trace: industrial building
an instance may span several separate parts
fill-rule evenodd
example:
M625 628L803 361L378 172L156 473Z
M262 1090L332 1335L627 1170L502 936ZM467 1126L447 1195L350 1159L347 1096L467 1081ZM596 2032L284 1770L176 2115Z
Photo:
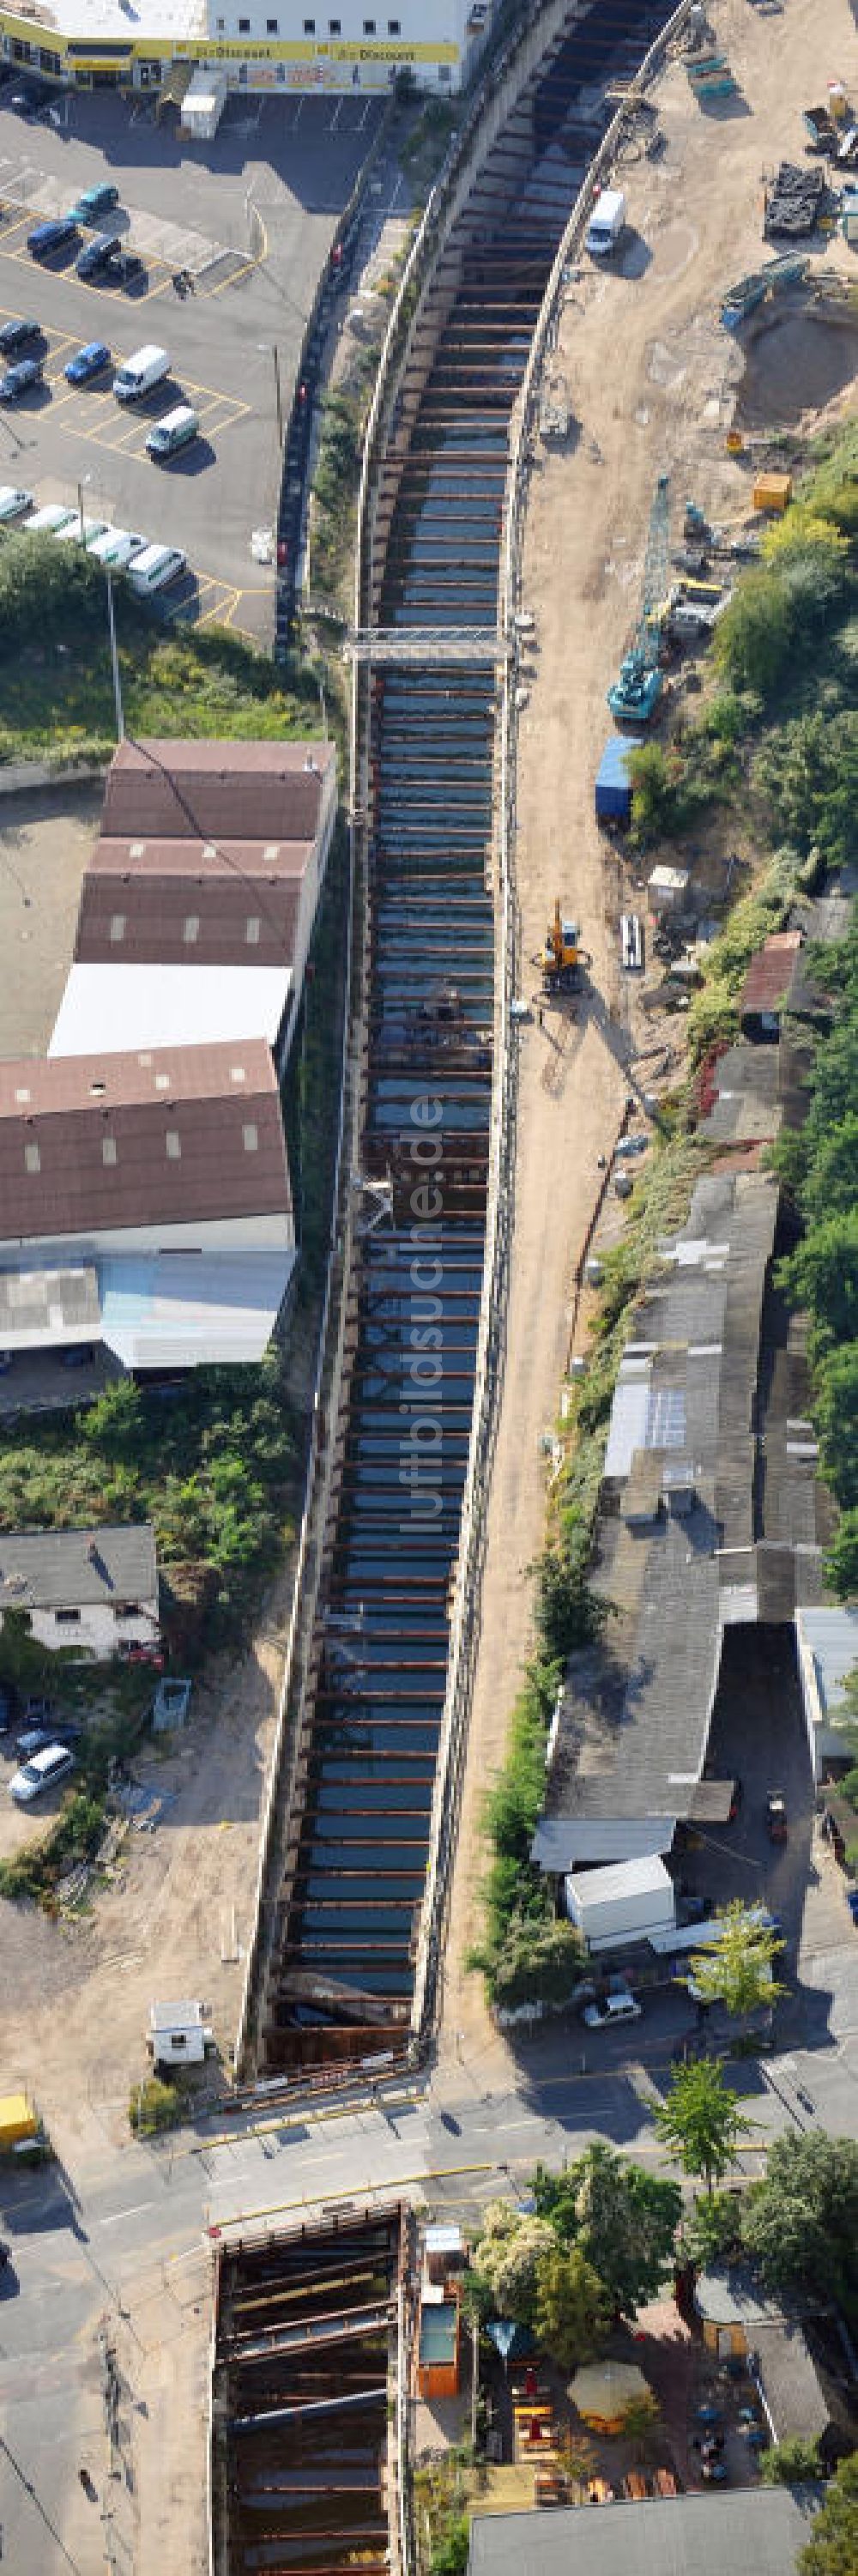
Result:
M816 1442L802 1418L808 1398L801 1354L767 1341L766 1302L778 1220L778 1184L743 1158L739 1169L727 1161L698 1180L686 1226L659 1247L659 1264L637 1299L613 1400L606 1452L593 1587L613 1608L606 1641L572 1657L552 1727L546 1800L532 1850L537 1865L556 1875L670 1853L678 1823L707 1828L727 1822L732 1782L708 1776L708 1747L726 1629L765 1624L786 1628L822 1595L822 1553L816 1522Z
M251 0L146 0L133 12L124 0L28 0L28 6L0 12L1 58L33 69L51 80L80 87L109 86L167 93L180 103L192 84L198 101L213 100L208 116L199 115L200 134L214 132L223 100L229 93L385 93L400 74L408 73L419 88L449 94L461 88L474 53L485 37L486 13L468 0L395 0L376 15L365 0L338 0L334 11L283 0L261 6Z
M335 821L337 784L335 747L327 743L153 741L120 744L108 774L102 823L82 884L73 963L49 1047L50 1056L209 1044L253 1037L264 1038L281 1073L287 1057Z
M259 1359L267 1345L295 1263L294 1222L278 1086L269 1048L258 1040L229 1045L0 1063L0 1343L9 1362L17 1350L103 1343L129 1369Z

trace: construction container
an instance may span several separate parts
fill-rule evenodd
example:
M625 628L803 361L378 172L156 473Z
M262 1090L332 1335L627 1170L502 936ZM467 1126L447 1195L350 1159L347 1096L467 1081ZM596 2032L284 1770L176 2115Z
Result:
M606 745L600 763L595 785L595 810L597 821L604 823L614 822L627 829L631 820L632 794L628 768L629 756L640 746L632 736L612 735Z
M753 506L755 510L770 514L779 515L785 512L793 496L793 480L791 474L784 472L768 471L760 475L755 481L753 488Z
M660 864L653 869L648 880L648 896L651 910L657 915L680 910L684 907L688 895L689 871L664 864Z
M665 1929L674 1922L674 1891L668 1871L659 1855L652 1853L633 1860L564 1874L565 1913L581 1932L590 1951L637 1940L656 1928Z
M418 2387L420 2396L424 2401L457 2396L459 2391L460 2336L458 2304L444 2299L434 2300L424 2294L420 2318L418 2358Z
M25 2093L17 2093L0 2098L0 2152L9 2151L22 2142L36 2138L39 2130L38 2116L32 2103Z

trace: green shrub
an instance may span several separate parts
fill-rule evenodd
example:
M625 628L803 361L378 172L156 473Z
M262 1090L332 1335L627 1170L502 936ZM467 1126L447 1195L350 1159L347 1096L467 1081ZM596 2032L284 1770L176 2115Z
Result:
M792 2436L760 2452L758 2462L762 2482L770 2486L777 2484L792 2485L819 2481L824 2476L817 2443Z
M131 2087L129 2099L129 2124L136 2135L143 2136L154 2134L181 2123L185 2109L185 2094L175 2083L166 2082L154 2075L150 2075L139 2084Z

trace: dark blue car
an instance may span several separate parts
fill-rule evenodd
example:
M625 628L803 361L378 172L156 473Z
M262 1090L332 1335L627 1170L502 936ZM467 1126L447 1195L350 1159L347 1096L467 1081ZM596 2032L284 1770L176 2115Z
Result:
M64 367L64 375L71 384L83 384L104 372L111 365L111 352L106 344L96 341L81 347Z
M43 364L41 358L30 358L21 361L0 375L0 401L14 400L43 384Z

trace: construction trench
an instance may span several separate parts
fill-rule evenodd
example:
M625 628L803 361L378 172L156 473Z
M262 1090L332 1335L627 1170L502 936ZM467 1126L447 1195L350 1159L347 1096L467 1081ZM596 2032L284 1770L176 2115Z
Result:
M387 2576L398 2567L396 2399L400 2364L398 2295L405 2265L407 2221L399 2207L361 2220L344 2219L313 2235L220 2251L217 2268L211 2450L212 2576L238 2576L255 2569L286 2576L302 2569L329 2576L357 2563L365 2576Z
M366 805L369 965L361 1175L378 1192L348 1282L342 1409L336 1430L335 1481L301 1724L299 1804L281 1831L256 2016L256 2075L271 2078L405 2054L413 2027L417 1963L437 1803L454 1583L472 1422L485 1238L491 1119L496 937L492 878L500 699L495 651L511 420L549 275L589 163L624 91L674 10L674 0L595 0L588 10L572 5L478 169L419 305L374 484L374 541L379 573L366 617L391 640L355 674Z

